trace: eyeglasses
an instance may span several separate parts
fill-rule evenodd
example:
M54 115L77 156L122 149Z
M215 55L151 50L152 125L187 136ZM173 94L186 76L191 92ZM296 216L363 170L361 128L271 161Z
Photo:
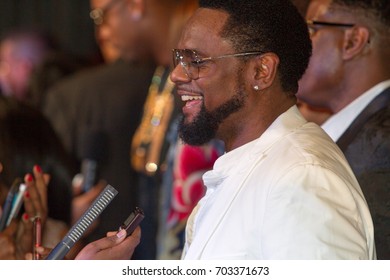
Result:
M224 58L235 57L239 57L262 54L264 52L255 51L239 53L229 54L213 57L208 57L202 58L195 50L187 49L173 49L173 66L176 67L179 63L185 71L187 76L191 79L194 80L207 76L210 72L212 68L209 62L220 59Z
M94 24L98 26L103 24L104 22L104 18L106 13L111 9L118 3L122 1L119 0L114 0L110 2L107 5L102 8L97 8L92 10L89 15L90 15L90 17L94 22Z
M327 22L319 21L307 20L306 22L307 24L310 36L313 36L318 30L319 29L315 27L316 25L320 26L333 27L339 27L350 28L355 26L355 24L345 23L339 23Z

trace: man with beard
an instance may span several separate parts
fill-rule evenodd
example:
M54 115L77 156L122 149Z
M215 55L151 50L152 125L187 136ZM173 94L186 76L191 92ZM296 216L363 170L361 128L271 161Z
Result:
M182 259L375 259L375 251L372 220L362 192L349 166L338 147L316 124L305 121L295 104L298 82L307 66L311 52L311 45L306 23L289 0L257 1L200 0L200 7L187 23L178 44L178 49L173 49L174 67L170 77L176 85L178 95L185 104L182 110L184 116L180 126L180 138L189 145L201 145L215 138L223 140L227 152L215 162L213 170L205 173L203 178L207 191L193 211L187 222L185 246Z
M188 144L201 145L215 137L225 141L226 153L217 160L212 171L207 172L203 177L207 190L205 197L197 205L188 221L183 259L376 259L371 216L361 190L347 162L335 144L316 124L305 121L296 106L295 94L298 88L298 81L307 67L311 51L310 38L304 21L289 0L259 1L200 0L200 7L185 27L178 45L179 49L173 50L175 68L171 74L171 79L177 86L177 91L185 105L183 109L184 116L180 128L180 136ZM109 251L97 249L115 245L116 255L109 258L127 258L131 253L121 250L127 247L131 250L137 243L137 237L125 239L132 244L121 243L123 231L115 237L102 239L97 245L84 249L78 257L90 259L100 257L108 258Z

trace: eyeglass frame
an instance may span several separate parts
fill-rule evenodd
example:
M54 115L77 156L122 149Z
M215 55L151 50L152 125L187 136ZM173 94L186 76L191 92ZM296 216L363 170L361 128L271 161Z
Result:
M104 22L104 17L107 12L115 6L115 4L119 3L121 1L119 0L113 0L107 4L102 8L96 8L90 11L89 15L90 17L93 21L96 26L99 26L103 24Z
M173 65L175 69L178 64L180 64L185 71L188 78L192 80L196 80L200 78L199 75L200 69L199 71L199 64L209 61L232 57L239 57L253 55L259 55L264 54L264 52L258 51L252 51L237 53L220 55L220 56L200 58L198 53L194 50L190 49L172 49L173 57ZM186 66L187 62L182 61L182 58L178 58L178 52L183 52L185 51L189 51L193 53L198 60L187 63L191 65L187 65ZM188 68L192 66L197 68L198 72L198 74L196 78L191 74L187 68ZM195 65L195 63L198 64L198 65Z
M308 27L310 36L311 36L317 31L313 26L317 25L331 27L338 27L351 28L355 26L357 24L347 23L338 23L321 21L311 20L306 20L306 23ZM312 29L314 32L309 31Z

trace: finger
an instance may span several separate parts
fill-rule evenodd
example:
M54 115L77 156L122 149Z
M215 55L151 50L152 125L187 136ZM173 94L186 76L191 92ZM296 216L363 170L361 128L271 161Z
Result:
M130 236L126 237L126 239L118 245L112 248L111 249L109 256L110 259L121 260L130 259L136 247L140 242L141 232L140 228L138 227ZM107 259L107 256L102 256L102 259ZM126 236L126 234L123 235Z
M33 254L31 253L26 253L25 256L25 260L33 260Z
M24 179L27 187L26 191L25 191L23 199L24 199L24 207L27 214L31 217L45 213L44 208L41 202L41 200L32 175L30 174L26 174Z
M126 242L126 230L120 230L117 234L108 236L91 243L84 247L76 257L76 259L90 259L88 260L97 259L125 259L130 257L135 248L139 242L136 237L128 237L132 240ZM115 249L118 247L123 247L123 246L127 247L124 249ZM125 242L123 245L120 243ZM132 248L128 248L129 245Z
M33 217L28 215L29 214L25 213L22 216L21 221L22 221L25 234L30 234L32 233L33 225L32 221Z
M119 232L117 231L110 231L112 232L107 232L106 235L107 237L115 235Z
M41 261L42 260L46 258L48 256L52 249L39 246L37 247L36 248L36 254L37 252L40 256ZM33 253L30 252L25 254L25 259L28 260L33 260Z
M47 186L49 182L49 178L48 175L43 173L41 168L38 164L33 167L33 171L35 179L37 189L40 196L41 202L43 205L47 205Z
M137 226L137 227L133 232L131 235L134 239L136 239L140 240L141 238L141 230L140 226Z
M0 260L6 260L14 259L16 258L15 251L16 253L16 249L15 242L14 241L18 225L16 219L12 220L8 227L5 228L4 231L0 232Z
M36 251L39 255L40 253L41 259L46 259L46 258L50 253L52 250L52 248L48 248L40 246L38 246L37 248L36 246Z
M5 231L2 231L2 234L9 236L14 236L17 230L18 225L18 221L16 219L12 219L12 220L8 226L3 230Z

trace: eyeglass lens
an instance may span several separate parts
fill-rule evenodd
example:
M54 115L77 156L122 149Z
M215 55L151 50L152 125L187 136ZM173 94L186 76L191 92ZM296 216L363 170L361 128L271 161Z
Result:
M199 77L200 71L198 65L201 61L201 59L195 51L188 49L184 49L180 50L173 50L173 57L174 59L173 64L175 68L179 63L185 71L188 77L192 79L198 79Z

